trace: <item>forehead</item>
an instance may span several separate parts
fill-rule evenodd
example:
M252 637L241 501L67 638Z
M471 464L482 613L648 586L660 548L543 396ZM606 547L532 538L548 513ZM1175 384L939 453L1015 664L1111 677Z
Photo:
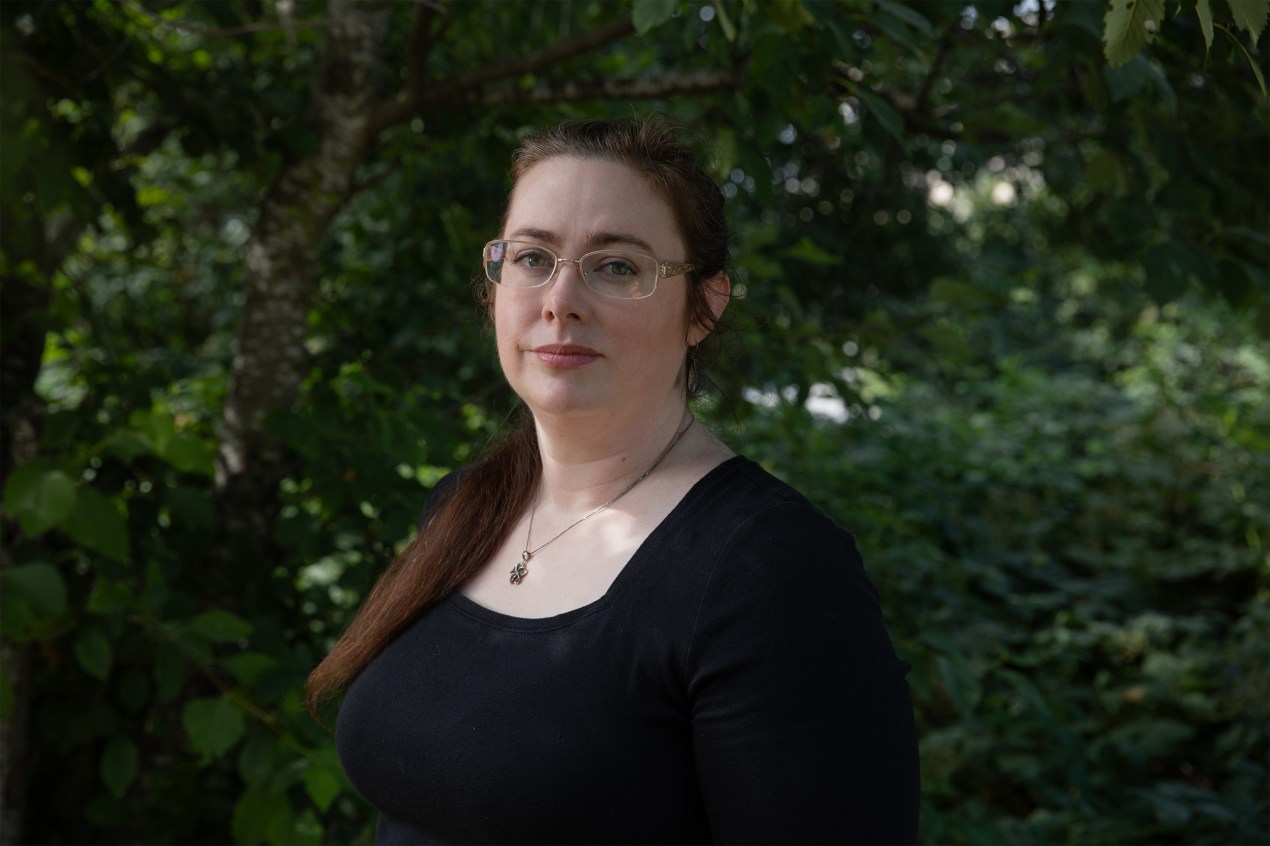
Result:
M653 189L643 175L626 164L605 160L562 156L545 160L534 165L521 176L513 189L507 213L504 235L511 238L519 230L536 230L551 234L563 244L582 245L599 233L628 233L651 246L655 251L673 258L682 252L682 244L672 209Z

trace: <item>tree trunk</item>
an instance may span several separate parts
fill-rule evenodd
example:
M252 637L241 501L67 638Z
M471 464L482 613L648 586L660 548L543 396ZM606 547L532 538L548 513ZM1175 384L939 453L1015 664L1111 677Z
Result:
M35 391L48 330L51 278L84 227L84 221L64 210L46 219L35 213L21 219L4 214L0 222L0 247L13 263L0 277L0 426L0 492L15 470L38 454L45 405ZM23 843L27 786L27 756L31 685L31 646L25 643L1 643L0 648L0 670L12 694L12 711L0 723L0 844ZM8 540L0 549L0 574L12 565L12 539L18 528L14 521L6 519L0 530ZM16 256L29 255L34 259L25 271L17 268Z
M295 399L307 368L305 341L308 314L316 283L316 258L331 221L352 190L355 175L373 141L369 121L375 105L374 88L389 16L386 0L374 3L333 0L329 6L330 27L322 69L309 106L319 139L314 154L285 168L269 191L246 251L246 295L240 339L222 422L223 428L217 459L218 508L225 530L258 549L267 547L276 509L276 489L285 468L277 441L267 432L266 419L271 412L285 411Z

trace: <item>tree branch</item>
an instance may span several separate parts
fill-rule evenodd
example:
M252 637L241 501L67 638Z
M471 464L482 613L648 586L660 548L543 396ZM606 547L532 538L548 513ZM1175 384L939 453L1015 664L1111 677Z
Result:
M574 102L578 101L655 99L680 94L696 94L725 89L740 90L744 87L744 72L740 70L722 69L706 69L675 74L589 81L541 82L526 90L511 86L478 89L456 98L459 102L486 106L528 102L543 103Z
M164 17L146 8L133 0L120 0L121 4L134 12L150 18L157 26L168 27L191 33L212 37L230 37L259 32L278 31L293 31L326 28L339 25L338 21L330 19L317 20L293 24L283 23L258 23L228 28L213 28L187 23L183 21Z
M921 86L917 96L915 110L920 112L925 111L934 85L952 45L952 31L947 29L941 34L938 51Z
M407 84L411 100L416 100L424 88L427 62L433 42L432 26L438 8L431 3L420 5L415 17L408 49L407 64L408 69Z
M377 108L371 122L372 137L389 127L405 121L422 109L445 102L462 101L467 93L493 82L543 70L582 54L589 52L621 38L634 31L630 17L624 17L525 57L473 70L416 92L408 88Z

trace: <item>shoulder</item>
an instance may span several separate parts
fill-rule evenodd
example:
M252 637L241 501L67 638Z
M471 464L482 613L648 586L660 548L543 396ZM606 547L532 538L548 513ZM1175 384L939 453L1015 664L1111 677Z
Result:
M801 493L748 459L738 456L721 465L704 481L708 483L693 503L694 518L699 528L712 536L711 548L718 550L714 565L726 567L739 561L751 568L769 565L779 570L815 568L818 562L841 559L860 565L853 537L817 508Z
M730 460L705 497L713 501L701 513L701 529L707 537L701 545L700 576L691 651L704 658L700 650L718 646L727 651L745 643L759 652L812 654L845 636L864 646L869 658L895 659L885 631L878 593L868 578L853 536L826 516L797 491L748 460Z

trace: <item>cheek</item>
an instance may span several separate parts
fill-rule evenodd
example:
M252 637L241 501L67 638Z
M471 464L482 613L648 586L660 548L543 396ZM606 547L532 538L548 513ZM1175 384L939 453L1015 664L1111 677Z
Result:
M517 308L516 297L504 295L495 297L489 306L489 313L495 332L496 341L500 348L512 340L514 335L519 331L523 320L523 308Z

